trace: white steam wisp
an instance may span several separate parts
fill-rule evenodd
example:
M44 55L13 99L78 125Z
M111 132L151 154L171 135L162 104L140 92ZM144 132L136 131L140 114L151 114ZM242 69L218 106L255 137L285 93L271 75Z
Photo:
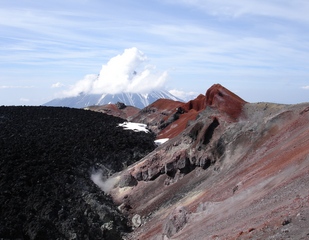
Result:
M114 187L119 181L120 180L116 177L111 177L105 180L102 179L102 173L101 171L97 171L91 175L91 180L103 191L108 194Z

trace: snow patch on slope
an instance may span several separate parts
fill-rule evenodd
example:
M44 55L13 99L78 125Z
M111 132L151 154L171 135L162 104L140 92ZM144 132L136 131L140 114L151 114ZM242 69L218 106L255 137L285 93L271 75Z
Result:
M155 144L158 146L163 144L169 140L169 138L161 138L163 139L159 139L155 140Z
M143 132L147 133L151 132L147 129L147 125L146 124L138 123L129 122L125 122L117 125L124 128L124 130L132 130L136 132Z

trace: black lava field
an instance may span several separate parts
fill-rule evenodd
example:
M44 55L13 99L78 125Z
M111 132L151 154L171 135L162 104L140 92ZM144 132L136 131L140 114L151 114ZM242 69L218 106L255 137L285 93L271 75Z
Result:
M130 231L127 221L113 204L109 196L105 195L90 179L91 173L98 169L104 170L106 175L119 171L146 155L155 148L154 141L154 134L125 130L117 125L124 120L100 113L78 109L56 107L0 106L0 112L0 239L121 239L122 233Z

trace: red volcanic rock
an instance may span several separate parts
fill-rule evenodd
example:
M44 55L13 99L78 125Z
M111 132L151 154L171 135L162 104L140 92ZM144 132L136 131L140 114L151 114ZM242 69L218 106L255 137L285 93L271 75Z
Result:
M205 97L204 95L200 94L197 98L186 103L163 99L156 101L152 107L156 107L161 110L162 114L164 111L165 115L161 120L161 124L158 126L157 137L158 139L165 138L172 138L176 136L184 130L187 126L189 121L195 120L199 112L205 109L206 106Z
M212 117L226 118L235 122L241 115L243 107L246 102L238 96L219 84L216 84L207 90L206 96L202 94L186 103L164 99L160 99L142 110L137 114L131 118L132 121L144 123L157 135L157 139L168 138L172 138L176 136L186 129L190 121L195 121L199 113L205 110L207 106L208 106L215 110L218 110L217 115Z
M244 105L246 102L241 98L232 92L225 88L219 84L215 84L209 88L206 93L206 105L211 107L216 108L220 111L225 113L230 116L233 120L235 120L241 115L242 109Z
M188 126L188 122L196 119L199 113L204 110L208 106L219 111L219 117L223 117L228 116L228 118L234 121L238 119L241 115L243 107L246 102L238 96L232 92L225 88L219 84L215 84L206 91L206 96L201 94L195 99L181 105L178 109L181 109L183 114L180 114L176 120L171 124L170 124L158 134L158 138L171 138L176 136L184 130Z
M164 113L170 113L172 112L183 103L179 101L175 101L170 99L158 99L158 100L151 104L147 107L144 109L148 110L152 109L156 109L162 113L164 116Z
M190 110L189 112L186 112L182 114L173 113L175 114L170 117L175 119L176 120L171 123L168 124L166 128L162 129L163 130L159 132L157 136L158 139L167 138L172 138L176 136L186 129L187 126L189 121L191 121L195 120L198 114L198 112L194 110Z
M177 111L176 109L184 103L181 102L168 99L158 99L158 100L148 106L129 118L128 120L132 122L137 122L147 124L148 128L152 130L155 134L159 134L162 129L171 116Z
M194 110L198 112L205 109L206 107L206 99L205 95L201 94L198 97L193 100L191 100L188 102L184 104L183 104L182 108L187 112L191 110Z
M180 133L188 126L188 122L191 121L196 120L197 116L200 111L205 110L206 106L205 96L201 94L196 98L186 103L184 103L178 106L178 108L174 110L173 115L174 121L165 128L158 134L157 138L172 138L176 136Z

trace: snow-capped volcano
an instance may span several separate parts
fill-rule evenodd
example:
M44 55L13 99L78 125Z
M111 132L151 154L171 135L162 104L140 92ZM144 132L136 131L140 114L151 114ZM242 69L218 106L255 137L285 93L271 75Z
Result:
M127 105L134 106L141 109L156 101L158 99L164 98L165 99L171 99L177 101L183 101L176 97L167 91L165 90L154 90L149 93L145 94L137 93L131 93L127 92L114 94L85 94L81 93L81 94L75 97L59 98L52 100L44 104L44 106L59 106L77 108L81 108L89 106L98 105L103 105L113 103L121 102Z
M58 94L63 98L58 98L44 104L46 106L62 106L78 108L82 108L90 106L99 105L114 104L118 102L121 102L128 106L132 106L142 109L160 98L182 101L166 90L160 90L163 88L167 78L167 71L158 71L155 66L148 64L146 55L135 47L127 49L122 53L112 58L105 64L103 64L99 74L88 74L81 80L72 85L68 89L61 92Z

